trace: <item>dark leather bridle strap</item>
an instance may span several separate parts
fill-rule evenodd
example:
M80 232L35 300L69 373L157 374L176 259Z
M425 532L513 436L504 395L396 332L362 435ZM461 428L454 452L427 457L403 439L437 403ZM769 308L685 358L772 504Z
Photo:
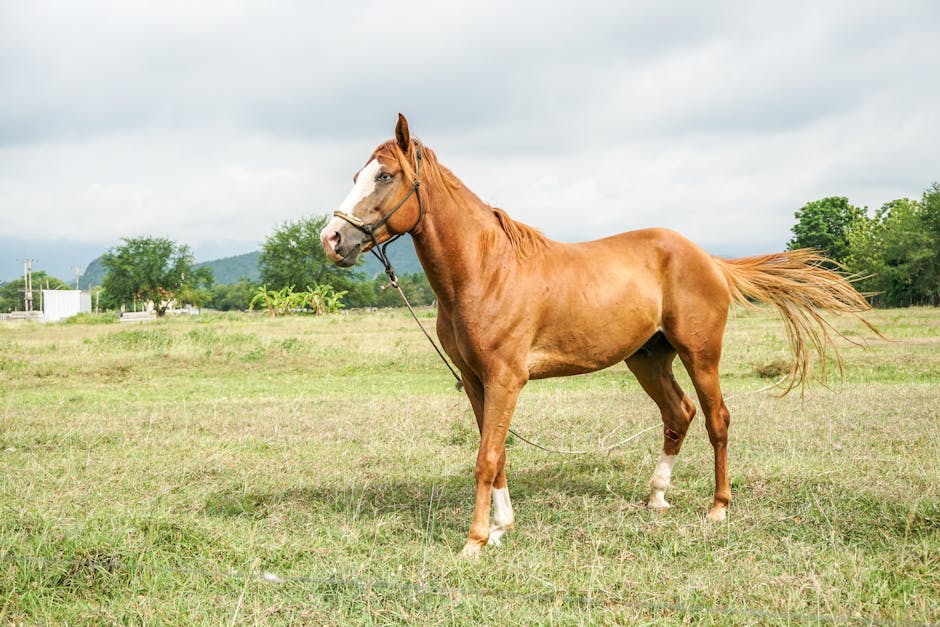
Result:
M333 212L334 216L342 219L371 239L373 245L370 250L383 265L385 271L393 285L397 287L398 279L387 257L386 248L404 234L400 233L394 235L380 246L375 234L377 230L385 226L388 221L404 204L412 195L416 195L419 207L419 216L414 226L418 225L424 217L425 210L420 196L420 169L422 158L420 146L414 141L415 157L415 178L412 186L402 199L397 203L389 213L372 223L365 223L362 219L338 210Z

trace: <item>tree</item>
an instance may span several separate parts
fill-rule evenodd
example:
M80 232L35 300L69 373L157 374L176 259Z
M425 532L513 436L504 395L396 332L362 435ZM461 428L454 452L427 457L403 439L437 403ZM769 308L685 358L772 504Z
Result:
M790 250L808 247L818 249L831 259L839 263L844 263L849 253L847 233L853 223L866 217L865 209L852 206L846 197L827 197L807 204L795 213L797 222L792 228L793 237L787 245Z
M319 234L329 220L328 216L316 216L282 224L264 242L259 260L261 283L274 290L278 290L293 286L300 288L328 285L337 291L348 291L350 298L343 299L352 306L362 306L356 297L361 287L357 285L363 278L362 274L351 269L337 266L326 257Z
M933 250L932 258L927 265L926 274L933 279L932 289L931 304L940 305L940 182L933 182L924 192L921 202L922 208L921 219L925 233L929 235Z
M237 283L216 285L212 288L212 297L208 305L212 308L225 311L234 310L238 310L243 311L248 309L253 297L259 286L246 277L242 277Z
M20 278L15 280L0 284L0 312L22 311L24 307L24 279ZM50 276L44 271L36 271L32 273L33 297L33 309L40 309L40 290L45 289L72 289L65 282L55 277Z
M399 276L399 284L409 302L414 306L430 305L436 299L425 274L424 273L412 273ZM373 286L375 297L373 302L376 307L400 307L405 306L398 291L391 287L387 278L383 275L373 280Z
M124 245L109 250L100 259L107 271L102 283L105 305L114 308L138 300L152 302L158 315L164 315L168 307L178 301L182 304L194 304L198 300L209 299L206 292L212 285L212 271L208 268L193 269L194 258L187 245L174 243L167 238L123 238Z
M906 306L920 304L937 304L940 300L940 276L938 260L940 253L940 234L936 228L931 203L936 203L935 211L940 215L940 190L935 186L926 192L921 202L908 199L899 199L888 202L877 211L874 217L857 221L846 231L850 250L845 263L851 271L865 277L860 283L863 290L875 293L873 299L878 305L893 306Z

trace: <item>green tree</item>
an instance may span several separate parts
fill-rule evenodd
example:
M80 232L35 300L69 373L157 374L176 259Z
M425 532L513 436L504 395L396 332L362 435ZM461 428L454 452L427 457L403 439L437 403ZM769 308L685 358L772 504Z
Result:
M924 192L921 202L922 208L921 219L925 233L929 235L933 250L933 255L926 269L927 276L933 278L932 289L931 304L940 306L940 182L933 182Z
M853 223L866 217L865 209L852 206L846 197L827 197L807 204L795 213L797 222L792 228L793 237L787 245L790 250L809 247L818 249L831 259L839 263L844 263L849 253L849 245L847 233Z
M216 309L226 311L235 310L244 311L248 309L252 299L259 286L246 277L242 277L237 283L216 285L212 288L212 297L207 306Z
M23 277L0 285L0 312L5 313L16 311L24 310L24 286L25 282ZM40 308L40 290L45 289L67 290L72 288L63 281L49 275L44 271L34 271L32 275L33 297L33 308L37 310Z
M158 316L164 315L168 307L178 301L182 304L195 304L208 299L207 291L212 285L212 271L208 268L193 269L194 258L188 246L163 238L124 238L124 245L111 249L101 257L101 262L107 270L102 284L104 305L114 309L137 300L152 301Z
M362 274L351 269L337 266L326 257L319 234L329 220L328 216L315 216L281 224L264 242L259 260L261 283L276 291L291 286L311 286L328 285L337 291L348 291L348 297L343 299L351 306L364 306L359 300L361 289L358 285L364 278Z
M410 303L414 306L430 305L434 301L435 297L425 274L421 273L411 273L399 276L399 285ZM388 279L383 275L372 281L375 297L370 306L385 307L404 307L400 294L389 283Z
M940 213L940 191L935 186L926 191L922 200L898 199L882 205L873 218L856 221L847 232L850 251L845 262L851 271L864 277L859 283L863 290L875 293L872 302L886 306L903 306L940 303L940 277L938 271L938 256L940 252L940 235L935 228L933 211ZM933 202L939 207L930 207Z

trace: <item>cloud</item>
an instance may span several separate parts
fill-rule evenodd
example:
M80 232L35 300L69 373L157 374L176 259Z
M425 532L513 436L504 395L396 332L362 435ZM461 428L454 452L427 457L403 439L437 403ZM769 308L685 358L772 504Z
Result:
M795 211L808 200L835 193L873 207L898 196L915 196L938 175L932 151L940 139L940 85L930 80L940 48L935 32L940 6L928 1L892 6L874 2L790 3L786 7L737 2L648 4L586 1L555 6L527 2L363 3L131 2L52 3L4 3L0 24L0 235L103 241L140 234L163 234L196 246L206 242L258 243L281 221L330 210L344 197L350 178L376 144L390 136L397 111L406 112L414 130L482 197L561 239L587 238L649 225L668 225L718 249L746 242L754 249L783 246Z

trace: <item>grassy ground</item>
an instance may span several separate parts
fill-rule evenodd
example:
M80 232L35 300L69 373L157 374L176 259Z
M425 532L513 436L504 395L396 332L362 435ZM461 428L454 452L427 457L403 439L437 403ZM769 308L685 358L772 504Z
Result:
M311 623L649 623L782 624L810 622L940 622L940 309L873 312L872 318L894 341L844 346L844 378L778 399L755 391L770 381L756 374L786 356L782 325L768 311L737 312L727 332L723 382L732 414L731 443L732 508L728 522L715 526L702 520L713 494L711 451L698 418L676 465L668 515L655 515L643 507L662 440L657 428L613 453L566 457L547 454L518 441L509 443L509 474L517 530L476 562L458 559L472 511L476 434L468 404L406 314L399 311L279 320L229 315L140 324L0 324L0 622L55 623L110 622L198 624ZM521 434L554 447L596 449L659 421L653 406L623 366L593 375L533 383L525 390L513 425ZM864 335L848 321L838 325Z

